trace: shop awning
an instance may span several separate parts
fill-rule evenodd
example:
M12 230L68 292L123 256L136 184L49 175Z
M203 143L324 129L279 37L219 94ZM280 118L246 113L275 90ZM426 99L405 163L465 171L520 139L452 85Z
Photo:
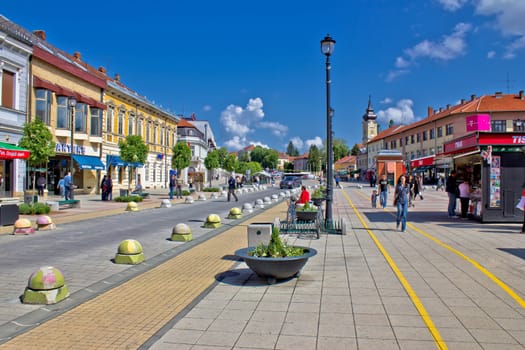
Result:
M143 164L138 162L134 163L129 163L122 160L120 156L114 155L108 155L107 158L107 166L115 166L124 167L128 166L135 167L141 167L144 165Z
M14 145L6 143L0 142L0 160L23 159L28 159L30 155L30 151Z
M81 169L103 170L106 169L104 165L98 157L93 156L77 155L73 155L74 160L78 163Z
M435 155L432 155L423 157L420 158L411 160L410 163L410 167L413 168L426 167L431 166L435 163L434 162Z

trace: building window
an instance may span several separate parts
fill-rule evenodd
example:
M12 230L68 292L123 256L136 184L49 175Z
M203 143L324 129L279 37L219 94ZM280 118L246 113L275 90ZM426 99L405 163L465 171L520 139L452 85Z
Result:
M417 157L420 158L421 156L421 150L417 150Z
M108 133L112 133L113 131L113 127L114 109L113 107L108 107L106 114L106 132Z
M142 136L143 134L143 119L139 119L141 118L137 119L137 135Z
M449 135L453 135L453 124L447 124L446 127L446 133L447 137Z
M102 134L101 130L102 122L102 109L91 107L90 108L91 117L90 120L90 135L93 136L101 136Z
M409 143L409 136L406 136L405 139L405 145L408 145Z
M150 166L147 162L145 165L145 181L149 181L150 171Z
M521 131L519 132L525 131L525 121L521 121L520 119L513 121L513 130L516 131Z
M130 115L128 117L128 135L132 135L134 134L133 132L134 120L134 116Z
M492 132L505 132L506 130L506 121L504 120L493 120L495 121L491 121L491 128Z
M437 146L437 152L438 154L442 153L442 146Z
M159 139L158 135L159 131L159 129L158 125L155 124L154 127L154 144L158 144Z
M36 99L35 102L35 115L37 119L41 120L44 124L49 125L50 121L50 117L51 99L52 94L51 91L44 89L36 89L35 92Z
M150 141L151 124L151 121L147 121L146 126L146 143L149 143Z
M118 114L118 118L117 131L118 135L123 135L123 131L124 117L125 111L123 110L119 110Z
M422 134L423 141L426 141L427 139L427 131L423 131Z
M414 135L409 136L411 137L411 144L414 144L415 143L415 139Z
M437 128L437 137L439 138L443 137L443 130L441 129L443 129L441 126Z
M403 138L400 138L399 141L399 146L402 147L403 145Z
M420 133L417 133L416 138L417 142L419 143L421 141L421 137Z
M85 133L86 132L87 116L87 104L83 103L77 103L75 107L75 132L81 132Z
M2 78L2 88L1 92L2 96L2 107L13 109L15 109L15 73L3 69L1 78Z
M429 139L431 140L435 138L435 131L434 129L430 129L429 132Z
M64 96L57 96L57 101L56 124L56 128L59 129L69 129L70 120L68 110L68 97Z

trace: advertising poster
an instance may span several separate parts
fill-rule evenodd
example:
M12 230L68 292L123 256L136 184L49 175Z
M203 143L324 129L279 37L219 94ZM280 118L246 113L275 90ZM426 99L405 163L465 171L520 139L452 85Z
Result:
M501 205L501 173L500 160L500 156L492 156L490 160L490 181L489 188L490 194L489 207L500 207Z

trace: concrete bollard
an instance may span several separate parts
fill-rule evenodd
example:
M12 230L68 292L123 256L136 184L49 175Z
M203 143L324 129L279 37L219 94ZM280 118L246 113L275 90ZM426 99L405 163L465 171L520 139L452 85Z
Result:
M266 204L271 204L272 201L270 197L266 196L263 198L263 202Z
M264 202L262 199L257 199L255 203L257 208L259 208L263 209L265 207Z
M204 222L204 227L207 228L217 228L222 226L220 217L216 214L209 214L207 218L205 224Z
M205 201L207 200L205 195L203 194L199 194L198 199L198 201Z
M279 200L279 196L276 194L272 194L271 196L271 200L274 202L278 202Z
M161 203L160 208L171 208L172 204L171 206L171 201L168 199L163 199Z
M190 228L187 224L181 223L179 223L173 228L171 238L172 241L179 241L184 242L193 240L192 239L192 233Z
M252 213L253 211L253 207L251 203L244 203L243 206L243 212Z
M27 286L22 297L22 302L26 304L43 304L47 305L51 304L55 304L63 300L69 296L69 292L64 280L63 274L56 268L51 266L44 267L40 267L37 271L33 272L29 278Z
M56 225L55 225L50 217L46 215L39 215L37 218L36 222L37 226L37 230L52 230L56 229Z
M136 202L132 201L127 203L126 211L138 211L138 206Z
M232 209L231 207L229 214L227 218L230 219L241 219L242 217L242 213L241 209L237 207L233 207Z
M213 192L212 194L211 192L210 199L218 199L219 197L217 193L216 192Z
M19 219L15 221L13 234L33 234L35 231L30 220L25 218L19 218Z
M132 239L128 239L121 242L118 248L117 253L113 261L118 264L138 264L144 261L143 249L141 245L137 240Z
M189 196L188 195L185 199L185 203L188 204L193 204L194 202L194 201L193 197Z

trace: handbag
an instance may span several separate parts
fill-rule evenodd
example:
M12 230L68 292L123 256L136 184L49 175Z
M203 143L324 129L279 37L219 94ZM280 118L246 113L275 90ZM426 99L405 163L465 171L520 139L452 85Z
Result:
M525 211L525 197L522 196L516 206L516 208L520 210Z

